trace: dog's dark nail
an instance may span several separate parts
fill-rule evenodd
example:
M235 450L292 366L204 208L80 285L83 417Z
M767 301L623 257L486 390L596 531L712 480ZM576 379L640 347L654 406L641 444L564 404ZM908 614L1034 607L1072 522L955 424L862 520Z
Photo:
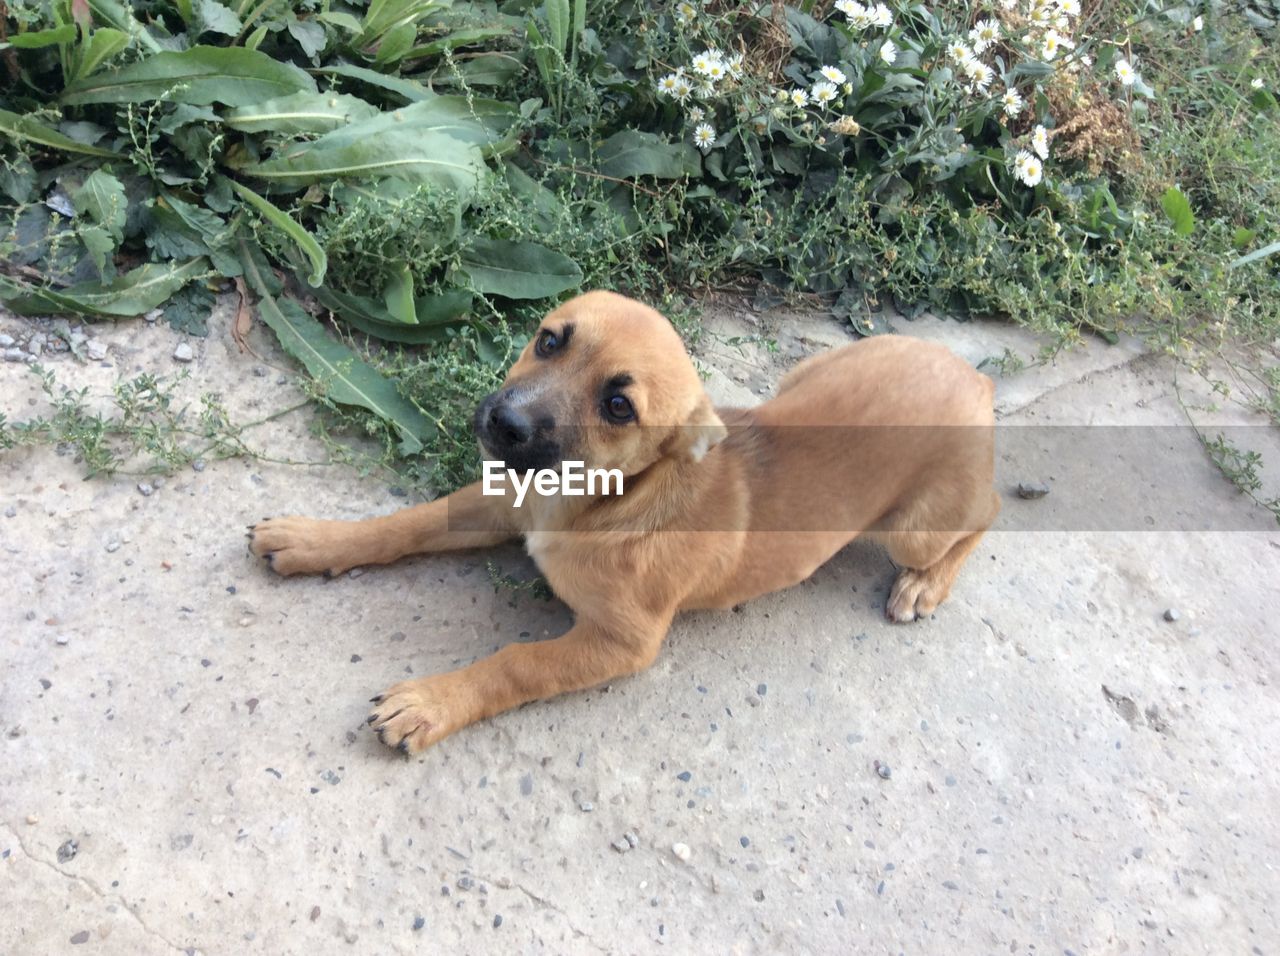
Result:
M369 699L371 703L377 704L381 703L383 699L383 695L377 695Z
M333 579L334 575L331 569L326 569L323 573L323 577L326 579Z
M409 753L409 742L407 738L402 740L397 747L399 751L407 756Z

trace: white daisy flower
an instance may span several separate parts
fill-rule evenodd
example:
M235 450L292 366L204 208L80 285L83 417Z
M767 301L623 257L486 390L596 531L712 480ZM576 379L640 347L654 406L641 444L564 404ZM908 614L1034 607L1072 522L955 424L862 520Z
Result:
M1061 14L1068 17L1078 17L1081 12L1081 5L1079 0L1057 0L1057 7Z
M803 89L798 88L791 91L789 97L794 106L802 108L808 104L809 100L809 96L807 91Z
M1026 150L1022 150L1017 155L1013 164L1013 170L1016 177L1029 187L1036 186L1043 178L1043 165L1039 159Z
M1061 36L1054 30L1050 30L1045 35L1042 42L1041 53L1041 58L1045 61L1052 61L1060 51L1061 45Z
M678 102L683 103L690 97L693 92L693 84L686 76L679 76L671 95Z
M964 65L964 71L970 82L970 91L986 92L994 77L994 72L992 68L978 60L972 59Z
M695 129L693 133L693 140L696 145L706 153L714 146L717 135L713 127L707 123L701 123Z
M1250 85L1252 89L1261 89L1265 86L1264 81L1261 77L1256 77L1250 81Z
M717 60L713 60L709 65L706 75L709 81L713 84L726 77L727 73L727 68L723 61Z
M1192 27L1195 32L1201 32L1204 27L1204 23L1203 16L1197 15L1192 21Z
M892 65L895 61L897 57L897 48L893 41L886 39L881 46L879 52L880 59L887 65Z
M717 94L713 83L709 81L704 81L697 86L694 92L696 96L702 99L709 99L714 98Z
M865 11L865 8L854 0L836 0L835 7L838 11L844 14L847 18L851 18Z
M675 15L678 22L683 25L687 25L695 19L696 15L696 10L690 3L682 2L676 5Z
M713 67L720 64L719 58L710 51L706 51L695 56L692 61L691 66L694 72L704 76L709 76Z
M1003 111L1006 115L1011 117L1016 116L1021 112L1024 106L1024 100L1016 89L1007 89L1001 98Z
M741 78L743 71L743 54L737 54L722 61L728 76L733 79L737 79Z
M1049 150L1048 138L1046 129L1041 125L1037 125L1033 131L1031 140L1032 148L1036 155L1042 160L1047 159Z
M659 94L666 95L674 95L677 88L682 77L679 73L670 73L659 79L656 84Z
M821 75L828 81L834 84L840 85L845 83L847 79L846 75L838 68L833 66L823 66L820 70Z
M822 81L815 84L812 88L810 95L811 101L821 106L825 106L835 100L838 94L837 87L833 82Z
M689 120L695 123L701 122L705 117L705 112L701 107L693 106L688 111L688 116Z
M871 16L873 25L882 28L890 28L893 24L893 18L892 13L886 5L882 3L877 3L873 10L869 11Z
M1000 26L998 21L993 18L978 21L970 32L969 36L974 46L974 52L980 54L1000 40Z
M949 42L946 47L946 52L949 58L962 66L973 58L973 51L962 41L957 39Z
M1121 84L1127 87L1133 85L1136 78L1136 74L1128 60L1120 57L1115 64L1115 73Z

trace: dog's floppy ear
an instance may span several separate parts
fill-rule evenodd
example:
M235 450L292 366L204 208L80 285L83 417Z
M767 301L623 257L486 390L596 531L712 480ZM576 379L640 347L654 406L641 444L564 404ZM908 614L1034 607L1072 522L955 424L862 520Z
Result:
M700 462L708 451L724 440L728 433L727 428L716 413L708 397L703 394L692 412L681 426L677 427L667 449L669 454L678 457L682 457L694 462Z

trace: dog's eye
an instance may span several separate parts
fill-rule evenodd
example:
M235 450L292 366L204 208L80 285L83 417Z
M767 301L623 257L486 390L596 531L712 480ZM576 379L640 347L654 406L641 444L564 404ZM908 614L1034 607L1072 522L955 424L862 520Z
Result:
M542 357L546 357L550 355L560 347L560 340L556 333L550 330L543 330L539 334L535 344L535 352Z
M610 420L619 423L630 421L635 415L631 402L624 395L613 395L605 401L605 411Z

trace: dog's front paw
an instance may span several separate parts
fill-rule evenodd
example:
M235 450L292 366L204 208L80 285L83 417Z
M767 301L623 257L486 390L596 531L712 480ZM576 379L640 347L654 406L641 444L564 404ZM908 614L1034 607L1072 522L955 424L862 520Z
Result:
M265 558L276 573L283 575L324 573L330 575L340 574L354 566L350 559L350 548L345 544L343 527L346 522L320 520L294 516L263 520L249 529L250 551L257 556Z
M947 596L945 587L938 581L937 576L929 571L904 568L900 572L893 586L886 607L886 615L890 621L905 623L930 616L942 600Z
M367 720L383 743L406 754L416 754L439 741L466 722L459 718L463 702L457 679L449 674L401 682L372 700L376 707Z

